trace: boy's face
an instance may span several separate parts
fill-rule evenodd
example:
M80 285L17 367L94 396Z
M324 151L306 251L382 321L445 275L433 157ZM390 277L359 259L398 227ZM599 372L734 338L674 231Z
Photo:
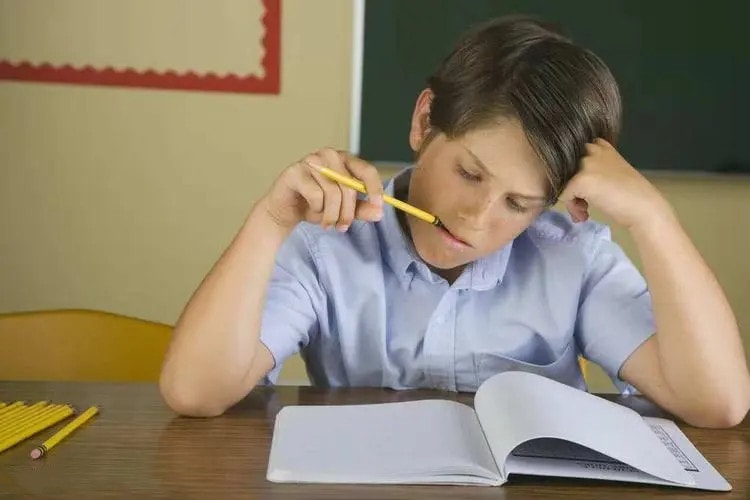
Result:
M460 269L464 265L502 248L527 228L545 207L545 190L547 183L542 164L526 138L522 128L518 122L509 120L495 126L470 132L458 139L450 140L442 134L437 135L423 150L418 159L409 186L409 203L434 214L443 222L445 229L428 224L412 217L407 218L415 250L427 264L442 270ZM416 141L412 140L412 147L417 151L421 143L418 136Z

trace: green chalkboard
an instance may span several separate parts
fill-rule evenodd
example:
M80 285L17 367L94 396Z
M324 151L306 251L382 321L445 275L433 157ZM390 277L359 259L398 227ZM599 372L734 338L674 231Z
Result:
M561 26L569 37L592 50L605 60L618 80L623 98L623 130L617 147L638 168L645 170L728 172L750 173L750 2L743 0L566 0L366 0L360 119L360 155L372 161L411 161L412 155L407 142L410 118L417 95L425 86L426 79L460 34L471 25L495 16L512 13L532 14Z

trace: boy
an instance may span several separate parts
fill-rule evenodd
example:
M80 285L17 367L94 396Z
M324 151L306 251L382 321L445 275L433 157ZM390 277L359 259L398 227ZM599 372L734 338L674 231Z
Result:
M263 380L274 380L284 359L301 349L313 384L335 386L433 387L452 391L473 391L488 377L506 369L528 370L585 389L577 361L579 354L601 365L624 393L634 388L692 425L718 427L737 425L750 407L750 380L736 322L719 285L680 226L666 200L613 147L620 123L620 98L615 79L599 58L534 20L522 16L492 20L467 33L436 71L416 101L409 136L416 163L389 181L384 191L438 216L444 227L432 226L381 203L384 189L373 166L345 153L325 148L288 167L251 211L243 227L191 299L177 325L160 380L163 397L176 412L192 415L219 415ZM631 232L643 260L645 280L609 236L608 228L586 220L591 205ZM369 199L358 200L355 192L323 177L313 165L324 165L365 182ZM558 200L565 202L571 217L547 209Z

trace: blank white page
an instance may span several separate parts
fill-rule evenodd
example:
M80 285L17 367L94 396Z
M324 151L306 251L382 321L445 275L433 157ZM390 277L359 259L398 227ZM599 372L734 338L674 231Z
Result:
M477 391L474 404L493 453L497 462L504 462L513 449L524 442L540 438L552 438L565 440L582 445L658 478L687 485L695 485L695 479L682 468L680 464L639 415L632 410L591 394L538 375L522 372L508 371L489 378ZM507 478L507 472L501 464L500 469Z
M275 425L267 478L277 482L392 483L460 483L499 484L499 474L474 411L468 406L448 400L422 400L406 402L360 405L316 406L286 406L278 413Z

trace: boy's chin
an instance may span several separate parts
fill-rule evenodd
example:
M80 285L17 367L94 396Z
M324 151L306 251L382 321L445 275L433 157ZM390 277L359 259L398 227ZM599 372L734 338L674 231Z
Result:
M458 259L454 256L442 255L436 255L430 252L422 252L417 249L417 252L422 260L430 267L439 270L446 271L462 267L470 264L473 260L464 258L462 259Z

